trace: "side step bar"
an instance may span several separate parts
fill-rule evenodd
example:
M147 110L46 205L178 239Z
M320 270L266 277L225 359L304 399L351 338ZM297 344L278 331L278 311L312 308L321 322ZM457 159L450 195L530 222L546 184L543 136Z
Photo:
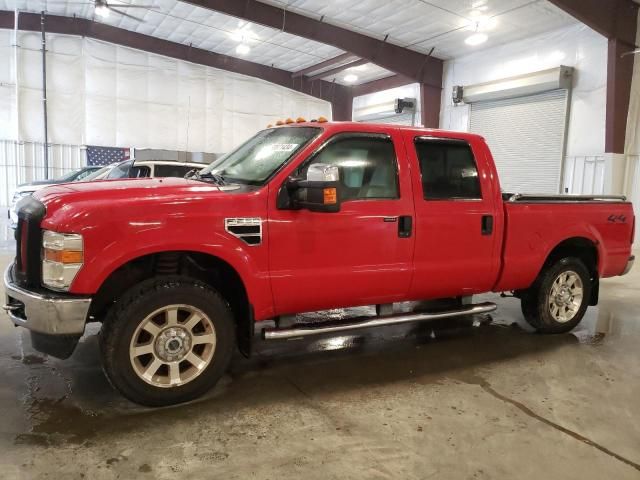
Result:
M367 320L353 323L345 323L330 325L305 326L279 329L269 329L263 330L263 339L269 340L297 338L302 337L349 330L354 330L396 324L472 315L492 312L497 308L496 304L489 302L472 305L466 305L459 309L455 310L429 313L430 312L405 314L394 316L372 318Z

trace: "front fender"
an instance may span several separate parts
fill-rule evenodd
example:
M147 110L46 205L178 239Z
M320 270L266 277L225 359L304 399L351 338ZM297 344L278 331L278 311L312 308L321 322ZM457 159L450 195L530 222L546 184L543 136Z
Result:
M166 230L162 228L141 230L124 235L118 235L113 239L106 241L96 238L88 231L85 236L85 263L74 280L71 290L73 294L94 295L110 275L124 265L138 258L153 254L171 251L190 251L214 256L230 265L239 275L245 286L250 301L254 308L256 318L272 316L272 299L267 267L267 247L265 243L254 247L246 245L240 240L223 233L201 230L195 237L192 225L191 229Z

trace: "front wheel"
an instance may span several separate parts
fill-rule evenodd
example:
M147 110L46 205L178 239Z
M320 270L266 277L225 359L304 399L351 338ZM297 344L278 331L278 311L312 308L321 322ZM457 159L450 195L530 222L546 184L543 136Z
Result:
M565 257L545 267L531 287L522 295L521 306L523 314L528 323L541 333L563 333L572 330L582 319L588 306L591 293L592 281L588 270L582 261L575 257Z
M104 322L101 333L101 350L104 370L112 385L126 397L137 403L150 406L160 406L184 402L198 397L214 385L227 369L235 344L235 338L232 314L224 299L208 285L186 277L172 276L153 279L144 282L128 291L112 308Z

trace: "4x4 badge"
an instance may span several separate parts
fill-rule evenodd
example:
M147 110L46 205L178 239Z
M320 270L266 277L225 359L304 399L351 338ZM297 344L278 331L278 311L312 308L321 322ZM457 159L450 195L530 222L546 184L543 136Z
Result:
M618 215L612 214L608 217L608 221L614 223L626 223L626 216L622 214Z

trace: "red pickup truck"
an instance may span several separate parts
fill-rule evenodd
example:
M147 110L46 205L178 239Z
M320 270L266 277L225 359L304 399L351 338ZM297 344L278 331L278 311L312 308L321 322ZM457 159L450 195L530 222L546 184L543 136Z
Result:
M15 325L29 328L35 349L64 359L71 355L88 322L102 322L100 340L104 369L111 383L129 399L149 406L182 402L200 396L222 376L236 347L250 355L252 344L385 325L488 312L496 308L493 303L469 304L468 297L476 293L509 291L521 299L524 318L541 333L559 333L575 328L588 306L597 304L599 278L625 274L631 268L634 218L631 204L622 197L537 196L502 193L489 147L480 136L465 133L385 125L327 122L322 120L269 127L200 172L193 172L184 179L134 179L53 186L22 200L18 207L17 258L5 273L6 309ZM301 324L292 322L295 313L376 304L378 315L345 322ZM400 313L393 308L397 301L447 299L445 308Z

